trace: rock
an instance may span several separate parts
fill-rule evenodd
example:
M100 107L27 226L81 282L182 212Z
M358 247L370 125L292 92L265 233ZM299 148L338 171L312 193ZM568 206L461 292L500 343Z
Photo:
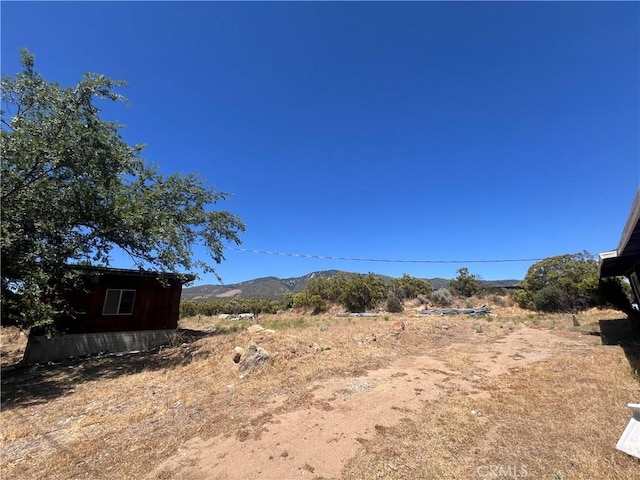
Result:
M233 351L232 358L234 362L235 363L239 363L242 356L245 350L242 347L236 346Z
M325 349L316 343L315 342L312 346L313 352L317 354L320 353L322 353L324 350Z
M250 341L247 347L242 354L239 360L239 367L242 372L242 370L253 369L259 367L264 364L268 360L269 356L268 352L262 348L257 345L254 341Z
M247 330L250 333L261 333L270 334L275 333L275 330L271 329L266 329L259 324L255 324L248 327Z

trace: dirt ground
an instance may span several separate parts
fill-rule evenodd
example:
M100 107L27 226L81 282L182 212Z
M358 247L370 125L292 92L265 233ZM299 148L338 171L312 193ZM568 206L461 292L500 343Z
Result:
M381 318L263 317L259 322L275 332L247 332L244 324L222 324L213 318L183 321L184 332L172 347L150 354L101 358L32 367L2 375L2 446L1 473L3 478L283 479L545 478L554 479L633 478L640 470L640 461L615 450L615 444L631 415L625 404L640 401L638 342L629 336L629 325L616 311L594 311L579 317L581 327L574 327L570 316L502 316L479 319L463 317L419 317L398 314ZM271 354L266 365L241 372L231 358L233 346L245 346L251 339Z

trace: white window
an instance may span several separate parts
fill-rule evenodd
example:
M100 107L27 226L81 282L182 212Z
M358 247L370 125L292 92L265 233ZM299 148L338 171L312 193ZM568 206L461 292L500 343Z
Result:
M107 289L102 314L105 315L131 315L133 312L133 308L135 297L135 290L113 289Z

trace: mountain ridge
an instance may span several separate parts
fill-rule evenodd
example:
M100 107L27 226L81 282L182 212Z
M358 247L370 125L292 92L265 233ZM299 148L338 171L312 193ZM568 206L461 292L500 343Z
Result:
M216 285L210 284L183 288L181 299L186 300L205 301L212 298L252 297L275 298L291 293L296 293L302 290L311 279L319 277L329 278L340 273L348 274L352 273L336 270L325 270L313 272L299 277L290 277L282 279L274 276L262 277L228 285ZM485 288L511 288L517 285L521 280L510 279L504 280L485 280L479 279L480 285ZM430 281L435 289L445 288L450 280L437 277L423 279ZM387 282L393 277L383 275L374 274Z

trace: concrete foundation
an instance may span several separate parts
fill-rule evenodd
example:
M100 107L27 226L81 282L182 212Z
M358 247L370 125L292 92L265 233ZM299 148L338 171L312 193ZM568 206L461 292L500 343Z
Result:
M105 352L112 353L122 353L149 350L170 343L171 337L176 331L172 329L167 330L157 330L114 332L60 335L49 338L45 336L29 336L22 363L27 364L40 363Z

